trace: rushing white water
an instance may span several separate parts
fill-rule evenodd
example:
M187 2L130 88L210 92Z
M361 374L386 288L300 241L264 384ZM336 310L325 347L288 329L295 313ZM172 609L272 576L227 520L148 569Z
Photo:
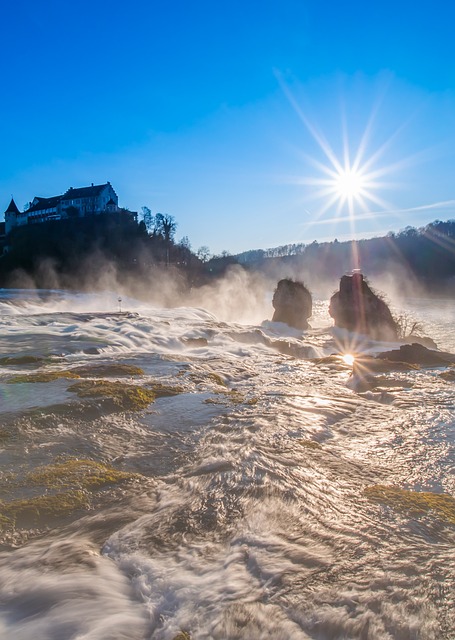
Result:
M449 640L455 638L455 522L433 510L419 511L369 499L366 488L381 485L455 496L455 384L440 376L442 369L434 368L390 373L383 387L358 394L348 385L351 369L340 359L324 359L355 337L331 330L325 301L315 301L314 329L303 333L267 320L254 326L221 321L212 313L196 308L159 309L125 298L119 313L117 296L4 290L0 294L0 499L5 502L36 497L36 487L26 481L34 469L70 458L91 459L137 475L133 482L94 491L89 505L46 523L4 529L0 565L0 638L7 640L93 640L138 639L171 640L185 631L192 640L277 639ZM143 375L121 380L147 387L157 383L178 386L178 393L157 398L146 410L114 412L87 406L68 389L75 380L60 378L46 382L10 382L15 376L40 372L70 372L80 366L119 363L141 366ZM419 322L442 350L455 351L455 302L414 300L403 303L403 309ZM364 343L361 348L372 353L392 345ZM36 356L36 363L13 360L20 356Z

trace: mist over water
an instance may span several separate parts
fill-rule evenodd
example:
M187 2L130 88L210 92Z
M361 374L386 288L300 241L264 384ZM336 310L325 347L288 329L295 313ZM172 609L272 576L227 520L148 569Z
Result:
M438 368L391 373L376 390L357 394L348 384L351 368L340 359L325 359L352 337L331 328L326 291L314 297L313 329L303 332L271 321L274 279L233 269L218 286L210 285L182 297L175 282L159 298L125 294L114 278L106 290L91 294L36 290L0 291L0 498L5 504L74 489L31 482L40 468L76 459L95 461L131 475L131 481L86 489L80 507L50 519L3 529L0 559L0 637L8 640L127 639L171 640L186 631L192 639L282 639L449 640L455 636L455 524L435 510L419 511L369 499L368 488L381 485L455 496L455 396L453 383L443 379ZM172 387L176 393L157 397L146 409L115 411L98 402L89 405L68 388L78 380L61 377L45 382L10 382L13 377L45 372L72 372L119 363L138 366L144 372L135 376L104 375L110 380L145 388ZM442 350L455 350L453 300L396 299L388 290L392 307L418 321ZM394 345L364 341L361 348L371 353ZM20 356L34 356L28 363L11 360Z

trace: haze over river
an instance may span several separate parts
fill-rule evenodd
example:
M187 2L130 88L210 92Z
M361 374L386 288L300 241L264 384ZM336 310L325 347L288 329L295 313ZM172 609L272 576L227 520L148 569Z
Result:
M0 290L0 521L2 543L0 557L0 639L5 640L186 640L307 640L433 640L455 639L455 522L449 510L421 509L406 501L407 491L455 495L455 382L442 378L443 367L388 373L382 386L358 394L349 383L351 368L340 356L349 351L375 352L392 348L390 344L371 343L331 327L327 300L315 300L311 331L302 332L265 320L250 325L228 321L200 308L159 308L125 298L120 313L117 295ZM455 301L415 300L400 303L442 350L455 352ZM133 385L142 404L121 406L121 399L93 394L101 380L120 384L103 387L105 395ZM384 492L382 500L375 487L401 488L403 501Z

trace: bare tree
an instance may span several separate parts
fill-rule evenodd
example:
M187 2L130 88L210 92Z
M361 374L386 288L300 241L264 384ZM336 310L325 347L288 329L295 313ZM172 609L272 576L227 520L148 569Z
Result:
M143 205L142 210L142 219L146 227L147 231L150 235L155 235L155 228L156 226L155 217L149 208Z
M177 227L177 224L174 217L168 214L157 213L155 216L155 227L158 234L162 235L162 236L168 246L172 241L173 241Z
M174 238L177 226L177 224L174 217L169 214L157 213L155 216L155 226L153 235L161 236L163 238L166 250L166 264L170 265L170 251Z
M179 245L190 251L191 249L191 244L189 239L188 236L185 236L180 240Z
M198 258L204 263L208 261L210 259L211 255L210 250L208 246L203 245L198 249L197 254Z

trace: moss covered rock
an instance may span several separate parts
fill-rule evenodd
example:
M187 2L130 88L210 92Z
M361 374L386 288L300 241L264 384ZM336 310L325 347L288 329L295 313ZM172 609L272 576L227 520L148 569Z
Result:
M5 529L16 526L23 526L28 527L65 517L77 510L89 508L90 500L86 492L79 490L72 490L52 495L42 495L30 498L15 500L8 502L0 502L0 528Z
M21 483L15 477L13 482L9 482L3 478L2 487L6 492L12 488L21 490L25 487L28 494L33 493L40 494L31 497L0 502L0 530L7 531L17 527L28 528L65 518L77 511L91 508L94 492L114 485L144 477L135 473L118 470L108 465L91 460L70 459L65 461L40 467L27 474Z
M0 427L0 443L1 443L11 437L11 432L3 427Z
M184 388L180 386L174 385L169 385L156 381L154 381L147 384L147 387L151 389L156 398L161 397L169 397L177 395L184 392Z
M301 446L307 449L314 450L321 450L322 448L321 444L318 442L314 440L308 439L302 439L298 440L298 442Z
M109 401L112 407L117 410L139 410L147 408L149 404L155 400L156 395L152 390L136 385L131 385L116 381L100 380L85 380L69 386L68 391L76 393L79 398L90 399L100 399Z
M60 379L77 379L81 377L72 371L63 370L61 371L43 371L35 373L18 375L11 378L7 381L9 384L24 383L45 383Z
M204 384L208 383L218 385L216 386L226 387L226 383L222 376L214 372L194 372L189 375L191 380L197 384Z
M0 365L5 366L16 366L32 364L37 364L43 362L44 358L39 356L27 355L19 356L4 357L0 358Z
M126 376L128 377L144 375L144 371L139 367L132 365L121 363L109 363L107 364L99 364L79 366L72 369L72 372L76 374L80 377L121 377Z
M95 489L107 485L122 482L140 477L136 474L118 470L108 465L88 459L82 460L73 459L60 463L40 467L29 473L26 477L25 481L28 486L31 484L38 485L50 488L68 487L82 489Z
M385 504L399 510L408 512L413 515L423 515L429 512L432 512L441 519L455 525L455 498L448 494L440 493L411 491L392 486L380 485L374 485L366 488L364 492L367 498L374 502Z

